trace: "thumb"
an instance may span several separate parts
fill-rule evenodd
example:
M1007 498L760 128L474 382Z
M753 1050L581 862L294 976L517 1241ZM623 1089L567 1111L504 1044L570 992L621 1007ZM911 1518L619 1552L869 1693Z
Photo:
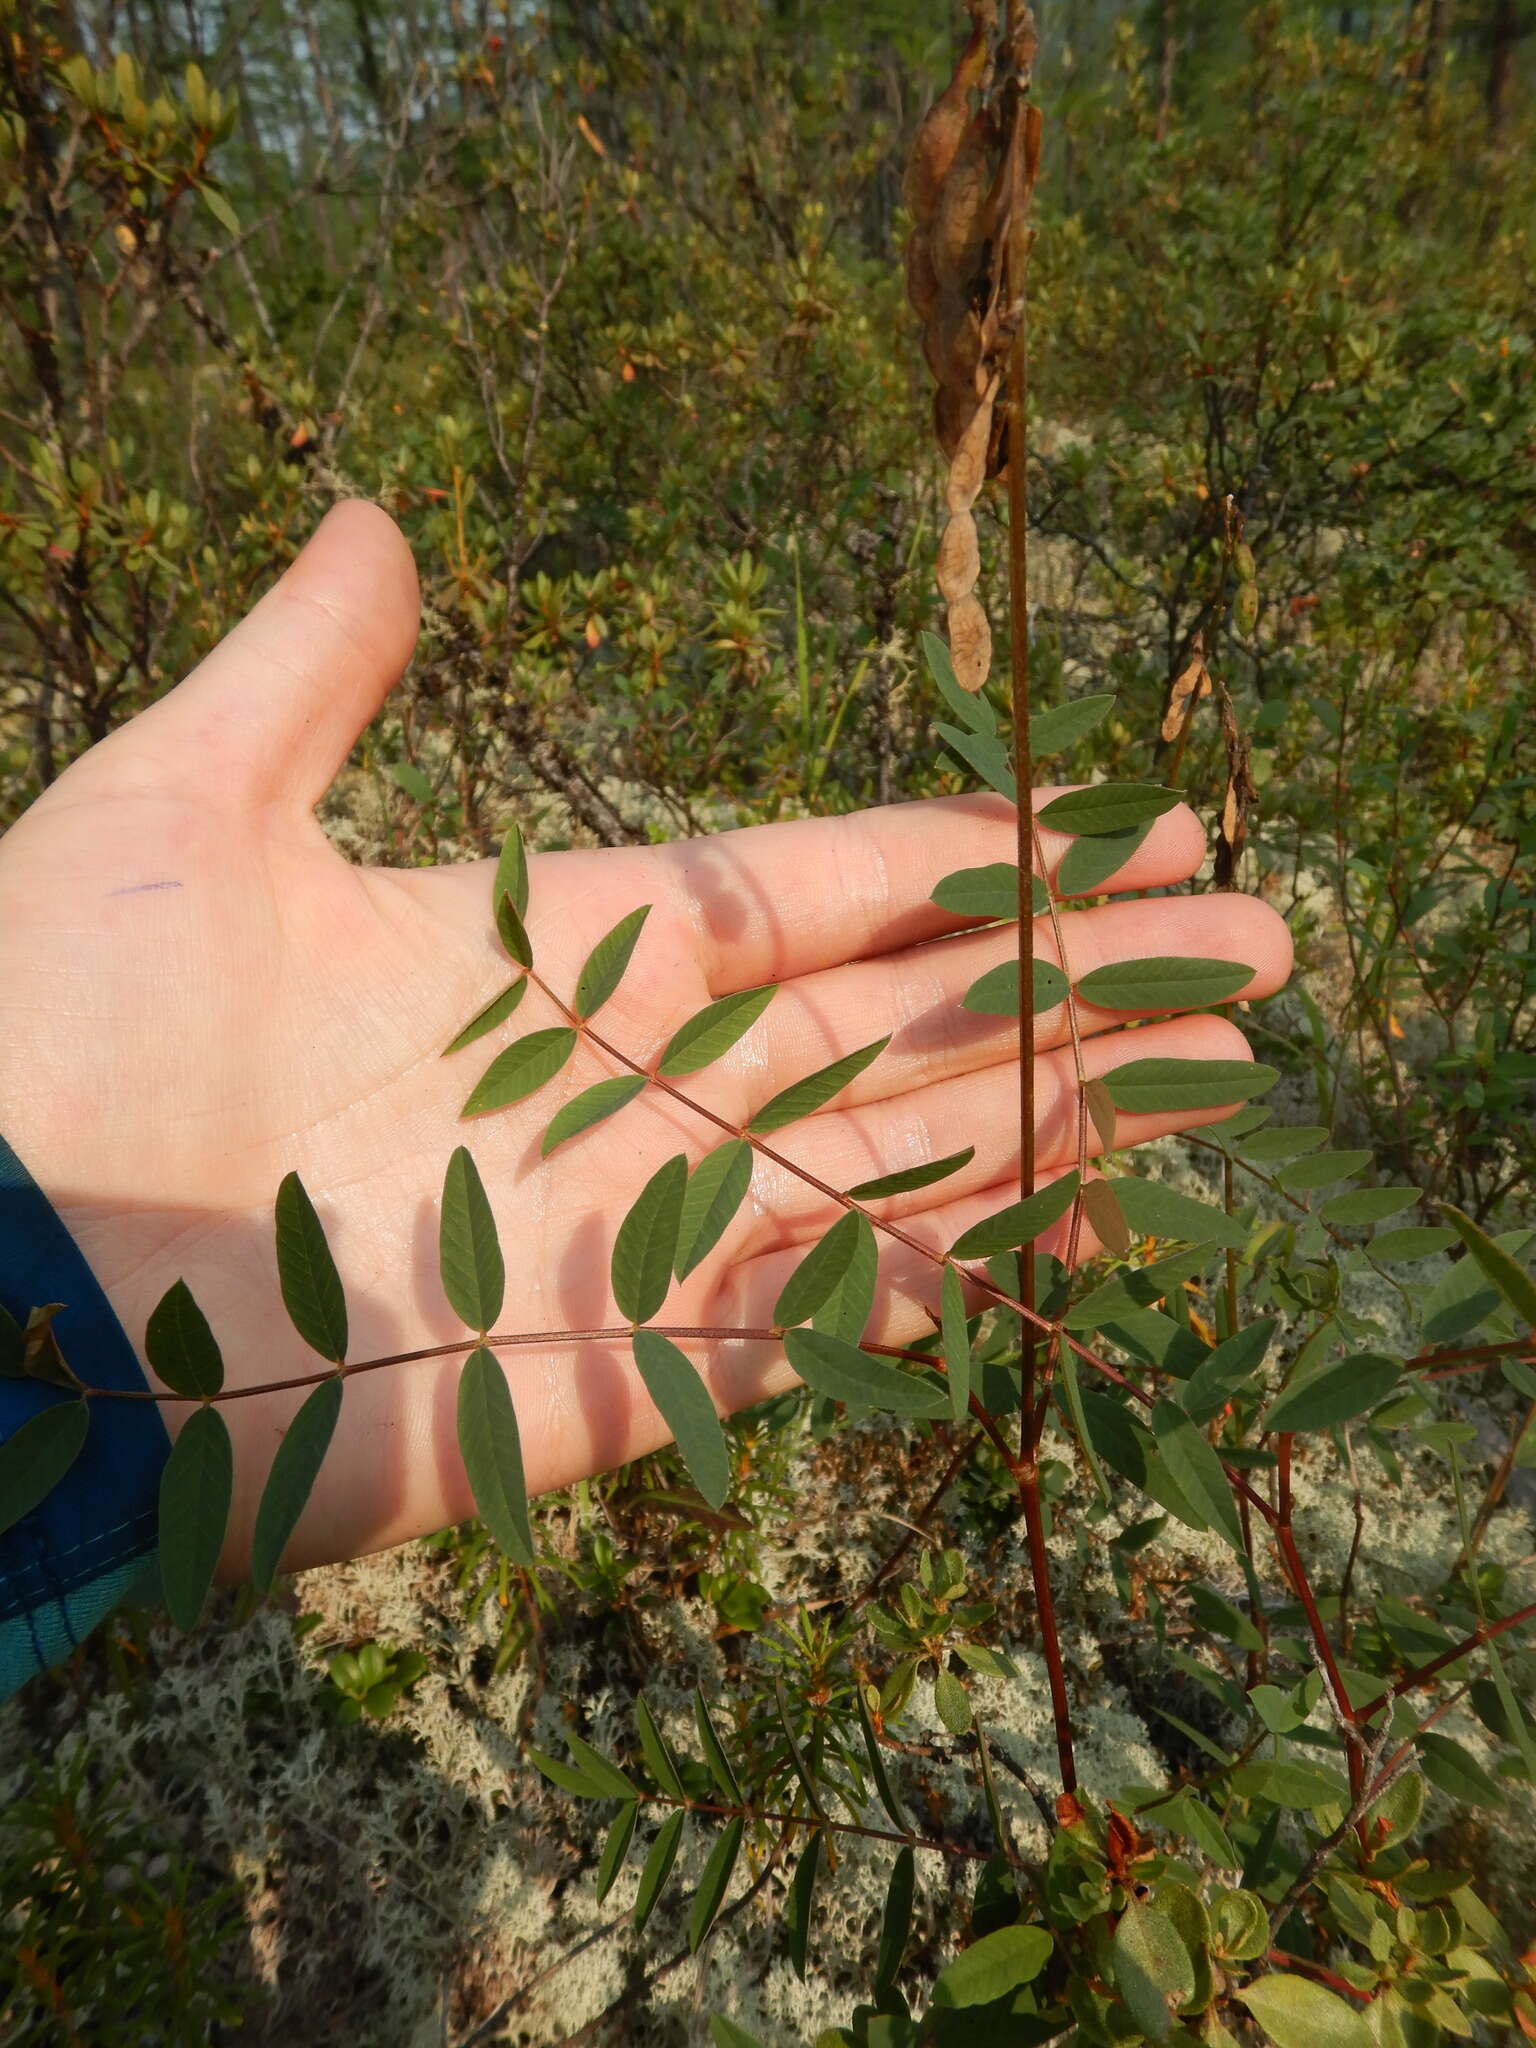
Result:
M152 765L155 781L191 779L253 806L287 799L311 807L318 802L410 659L419 626L418 586L413 559L402 532L380 507L355 499L332 507L295 561L249 613L181 684L114 737L119 772L126 768L130 746Z

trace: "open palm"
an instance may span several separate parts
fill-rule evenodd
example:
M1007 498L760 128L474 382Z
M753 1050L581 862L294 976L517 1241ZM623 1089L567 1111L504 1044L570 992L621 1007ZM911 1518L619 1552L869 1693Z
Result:
M607 1276L613 1233L634 1197L668 1153L703 1154L723 1132L655 1091L543 1159L539 1141L559 1104L615 1067L587 1044L551 1086L515 1107L465 1123L463 1100L502 1042L562 1019L535 989L509 1027L446 1059L442 1048L509 977L492 923L486 862L431 870L357 869L330 848L313 808L407 661L418 625L414 571L402 537L381 511L356 503L333 511L296 565L189 680L77 762L0 843L0 1123L81 1245L135 1343L165 1287L184 1276L220 1337L233 1386L316 1369L280 1306L270 1212L279 1180L297 1169L321 1213L347 1289L354 1361L461 1337L437 1278L437 1199L450 1151L468 1142L491 1195L508 1261L503 1329L559 1331L618 1323ZM1014 946L1009 932L969 930L927 900L949 870L1012 857L1013 817L1001 800L967 796L663 846L541 855L532 861L529 927L544 978L568 995L589 949L627 910L652 905L630 972L597 1021L604 1037L645 1061L710 997L776 980L783 987L730 1055L688 1083L689 1093L734 1125L796 1078L889 1032L890 1047L831 1107L783 1132L775 1148L837 1188L974 1144L973 1162L940 1187L886 1203L910 1234L937 1247L1012 1198L1017 1167L1015 1024L960 1011L963 990ZM384 1547L471 1512L454 1430L457 1357L368 1373L349 1386L337 1439L287 1557L293 1566ZM641 1453L667 1437L621 1344L549 1345L507 1356L532 1488L554 1487ZM718 1247L668 1302L668 1322L764 1326L785 1276L837 1209L786 1169L759 1158L751 1195ZM1242 960L1256 970L1244 996L1272 992L1289 972L1290 944L1279 917L1251 899L1208 896L1113 902L1066 918L1073 974L1110 960L1177 953ZM1124 1016L1084 1010L1090 1074L1145 1055L1244 1057L1237 1029L1212 1015L1159 1018L1127 1035ZM239 1564L268 1464L299 1397L288 1393L232 1402L238 1479L228 1562ZM1039 1019L1039 1170L1049 1178L1075 1156L1075 1119L1063 1020ZM886 1243L875 1328L897 1343L931 1327L936 1269L912 1251ZM693 1345L720 1408L743 1406L792 1380L775 1346ZM1199 822L1183 808L1163 817L1115 882L1135 890L1186 881L1205 851ZM1206 1121L1220 1111L1120 1119L1124 1144Z

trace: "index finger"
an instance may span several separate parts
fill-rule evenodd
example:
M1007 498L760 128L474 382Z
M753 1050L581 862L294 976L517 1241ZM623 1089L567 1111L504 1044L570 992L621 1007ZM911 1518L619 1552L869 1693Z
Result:
M1016 836L1014 808L1001 797L980 793L912 802L834 817L752 827L648 850L666 869L699 936L701 960L716 996L874 956L972 926L976 921L939 908L929 900L936 883L957 869L1014 860ZM1115 891L1173 886L1195 875L1205 855L1205 833L1194 812L1182 804L1162 815L1113 881ZM1041 840L1047 871L1053 873L1073 839L1042 827ZM1043 786L1032 793L1036 811L1061 791Z

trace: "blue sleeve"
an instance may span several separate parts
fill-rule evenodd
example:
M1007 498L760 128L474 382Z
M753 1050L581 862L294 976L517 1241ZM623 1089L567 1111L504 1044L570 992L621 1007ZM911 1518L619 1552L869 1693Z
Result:
M79 1457L54 1492L0 1536L0 1697L5 1697L39 1670L62 1659L124 1598L155 1598L158 1587L156 1535L159 1481L170 1447L157 1403L92 1401L89 1431ZM79 1377L96 1387L140 1391L147 1386L133 1347L79 1249L14 1151L0 1136L0 1302L22 1326L36 1306L63 1303L53 1325L62 1354ZM36 1379L0 1377L0 1444L10 1439L26 1420L53 1402L74 1397Z

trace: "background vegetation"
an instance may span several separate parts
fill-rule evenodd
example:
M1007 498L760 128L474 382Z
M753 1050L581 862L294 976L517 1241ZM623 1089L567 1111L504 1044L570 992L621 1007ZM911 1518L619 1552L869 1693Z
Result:
M488 852L512 816L543 844L631 840L960 786L932 753L916 630L932 623L937 464L926 460L924 375L902 296L900 168L917 117L948 69L960 24L930 5L588 0L548 8L0 4L0 824L86 746L184 672L285 562L338 491L377 495L410 533L428 600L419 657L332 803L332 830L357 857L407 862ZM1160 737L1172 690L1197 650L1230 692L1259 799L1241 877L1289 911L1303 952L1299 985L1252 1022L1299 1110L1399 1178L1505 1232L1536 1222L1536 819L1531 678L1536 525L1536 18L1513 0L1338 8L1169 0L1140 9L1049 3L1037 92L1049 113L1034 274L1035 640L1040 696L1114 687L1120 702L1094 762L1182 782L1219 805L1229 760L1210 698L1180 740ZM537 1686L490 1710L479 1691L538 1660L562 1690L612 1684L678 1600L733 1658L831 1534L802 1527L777 1548L668 1514L664 1460L548 1510L562 1564L521 1590L475 1531L445 1537L388 1597L342 1574L303 1596L322 1617L298 1651L284 1616L230 1617L242 1649L203 1651L253 1752L291 1759L298 1724L374 1778L414 1784L411 1828L455 1828L453 1693L523 1734ZM507 1902L455 1898L453 1937L415 1945L410 1991L391 1981L387 1940L348 1976L292 1863L315 1864L312 1841L260 1852L264 1906L231 1909L240 1827L212 1820L201 1789L229 1728L184 1775L188 1665L134 1617L62 1682L35 1687L9 1724L39 1756L75 1725L129 1769L133 1795L62 1781L10 1824L5 1910L71 1851L63 1815L85 1810L115 1869L178 1869L202 1970L169 1971L177 1930L71 1961L75 1998L106 1997L137 1954L187 2001L187 2041L222 2023L196 2001L248 2005L254 2037L415 2041L433 1992L463 2039L536 1971L547 1922L484 1970L474 1931ZM523 1812L510 1865L552 1897L588 1848L549 1844L548 1812ZM765 1506L790 1485L790 1452L763 1420L743 1426L741 1458ZM610 1988L627 2028L688 2029L636 1963ZM410 1733L433 1767L356 1746L419 1693L434 1703ZM1254 595L1234 605L1223 538L1230 499L1254 554ZM1427 1268L1451 1338L1490 1334L1445 1275ZM81 1880L70 1910L103 1927L133 1890ZM357 1916L377 1875L422 1886L387 1848L345 1880ZM857 1452L833 1433L812 1447L831 1504ZM985 1549L991 1510L978 1480L954 1532ZM1108 1659L1104 1698L1146 1703L1148 1681ZM1446 1517L1419 1563L1427 1585L1458 1549ZM1138 1550L1105 1600L1144 1599ZM358 1665L388 1599L401 1626ZM1085 1580L1079 1621L1110 1639ZM448 1643L468 1600L480 1641ZM917 1450L895 1507L924 1484Z

